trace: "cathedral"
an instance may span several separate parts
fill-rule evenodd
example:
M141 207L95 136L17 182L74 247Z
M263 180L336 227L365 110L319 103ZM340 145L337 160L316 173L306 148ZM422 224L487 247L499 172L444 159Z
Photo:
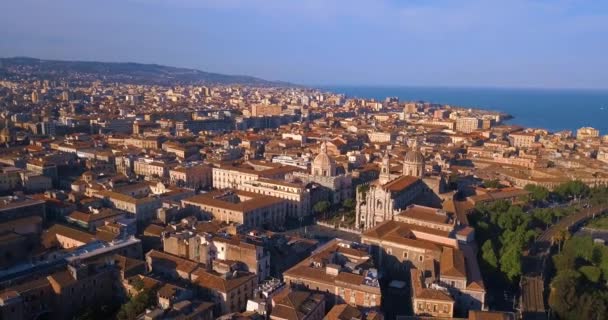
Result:
M324 141L321 145L319 154L314 159L311 166L311 173L306 173L294 172L292 176L306 183L315 183L322 187L328 193L327 198L331 204L339 204L346 199L351 198L352 190L352 176L348 173L338 174L336 161L327 153L327 146Z
M421 152L415 147L406 153L403 162L402 174L395 174L390 172L390 159L388 153L385 153L382 159L380 169L379 178L368 185L362 185L357 188L356 197L356 218L357 226L361 229L369 229L382 222L388 220L392 220L394 215L398 213L409 205L413 203L413 201L426 193L432 193L432 191L422 180L425 170L425 159Z

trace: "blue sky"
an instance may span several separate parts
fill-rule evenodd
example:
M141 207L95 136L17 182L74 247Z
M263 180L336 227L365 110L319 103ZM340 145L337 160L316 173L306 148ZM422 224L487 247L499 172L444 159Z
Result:
M284 80L302 84L521 87L570 88L608 88L608 1L604 0L356 0L18 0L3 0L0 6L0 56L30 56L42 58L156 63L230 74L246 74L273 80Z

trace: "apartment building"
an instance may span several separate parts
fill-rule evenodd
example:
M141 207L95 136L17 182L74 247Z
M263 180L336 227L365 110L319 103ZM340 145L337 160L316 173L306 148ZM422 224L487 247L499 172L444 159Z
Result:
M301 170L300 168L289 166L282 166L275 164L269 164L267 165L253 167L225 165L221 165L212 169L212 183L214 188L218 189L231 188L235 188L244 183L256 180L260 178L275 179L284 179L287 174Z
M590 139L599 137L599 130L596 129L591 127L584 127L577 129L576 136L577 140L581 140Z
M302 287L315 292L324 293L327 298L327 303L331 305L335 304L346 303L363 308L374 309L380 306L382 296L379 283L377 270L368 266L371 258L368 252L369 248L367 246L340 239L334 239L313 252L309 258L305 259L283 273L285 283L295 288Z
M517 133L513 133L509 134L509 138L512 146L516 147L517 148L529 148L533 146L533 144L537 142L538 137L535 133L529 132L515 132Z
M207 264L212 263L215 259L236 261L240 261L246 266L246 270L257 275L259 283L269 277L270 269L270 255L261 243L257 243L248 237L241 235L215 234L201 233L197 234L189 230L167 234L163 239L163 250L168 253L202 263Z
M153 218L156 213L156 209L160 208L162 204L160 199L156 197L146 197L136 198L132 196L108 190L100 190L93 193L94 197L103 199L105 201L113 208L128 212L133 215L138 222L148 221Z
M151 178L153 177L158 178L169 178L169 173L170 169L176 166L176 163L161 161L157 161L153 159L145 158L141 158L134 162L134 172L136 175L140 175Z
M282 226L285 222L287 210L287 202L283 199L261 194L239 190L218 190L203 194L198 195L182 200L183 206L191 206L196 208L202 213L212 216L214 219L228 223L237 223L242 224L248 227L254 227L258 228Z
M124 142L123 142L125 146L133 146L142 149L158 150L162 148L161 147L162 139L159 137L147 137L143 138L135 137L131 137L124 139Z
M416 316L425 317L452 318L454 314L454 300L447 290L440 290L434 289L425 283L422 271L418 269L411 269L411 288L412 310Z
M182 165L169 169L169 181L171 185L195 189L202 189L212 187L212 168L206 164L198 163L193 163L191 164Z
M251 116L254 117L272 116L276 116L281 115L282 111L282 107L280 105L272 104L255 104L251 106Z
M286 201L286 211L287 217L295 218L299 218L307 216L311 214L311 200L310 191L302 184L292 183L282 180L261 178L251 181L247 181L237 186L237 188L244 191L251 192L283 199Z
M182 279L200 287L211 295L213 300L217 305L221 314L244 311L248 300L253 297L253 291L257 283L257 276L252 273L244 271L238 269L238 264L232 263L225 261L216 260L209 264L202 264L183 258L155 250L151 250L146 255L146 262L149 270L164 277L175 279Z
M479 129L480 128L481 120L475 117L462 117L456 119L456 123L455 128L457 132L470 133Z
M109 303L114 296L114 289L112 285L115 281L117 272L114 265L102 263L87 263L68 264L68 266L45 277L35 278L25 282L8 288L0 293L0 312L4 319L32 319L45 314L54 319L65 319L72 318L78 311L88 307L93 303L100 304Z

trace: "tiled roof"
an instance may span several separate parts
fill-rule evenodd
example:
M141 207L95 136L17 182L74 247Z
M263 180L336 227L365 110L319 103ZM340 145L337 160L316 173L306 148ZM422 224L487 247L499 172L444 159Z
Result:
M75 240L84 244L92 242L96 239L94 235L84 231L63 225L59 224L55 224L49 228L43 233L42 240L43 246L48 248L54 246L57 241L57 235L59 235Z
M356 308L347 304L338 304L333 307L327 314L325 317L326 320L353 320L364 319L362 313Z
M215 196L219 194L218 192L212 192L210 193L197 195L183 200L184 202L189 203L211 206L211 207L224 208L230 210L241 212L246 212L278 204L285 200L270 196L242 191L235 191L235 193L245 195L252 198L250 199L236 203L234 203L215 198Z
M413 185L420 180L419 178L412 176L401 176L383 185L382 188L392 192L399 192L408 188Z
M454 299L446 292L440 290L436 290L423 287L421 279L422 275L421 271L417 269L413 268L410 270L411 276L411 283L413 292L413 296L418 299L431 300L449 302L454 302Z
M466 279L466 272L464 255L460 250L456 250L452 248L448 247L444 247L441 257L440 266L440 276L454 277Z
M196 283L203 287L213 289L224 293L228 293L233 290L243 285L257 276L253 273L237 272L234 276L225 277L213 271L207 271L203 269L199 269L193 274L197 277L194 283Z

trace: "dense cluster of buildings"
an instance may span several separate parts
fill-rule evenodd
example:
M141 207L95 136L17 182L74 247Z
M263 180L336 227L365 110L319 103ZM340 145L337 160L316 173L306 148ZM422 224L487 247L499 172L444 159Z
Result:
M137 315L141 319L378 319L388 316L494 319L511 319L512 314L488 312L484 282L477 262L477 246L466 213L476 202L518 198L528 183L552 187L574 178L592 186L608 183L608 140L592 128L581 128L574 137L570 132L555 133L503 124L503 114L428 103L354 99L310 89L233 86L170 86L107 83L77 78L39 79L24 71L22 80L0 80L0 115L2 119L0 161L0 313L5 319L70 318L94 307L125 301L148 289L155 300ZM331 212L342 219L339 227L358 239L352 240L303 237L300 227L325 218ZM497 190L478 187L484 179L497 179L508 188ZM394 314L395 297L411 310L406 314Z

